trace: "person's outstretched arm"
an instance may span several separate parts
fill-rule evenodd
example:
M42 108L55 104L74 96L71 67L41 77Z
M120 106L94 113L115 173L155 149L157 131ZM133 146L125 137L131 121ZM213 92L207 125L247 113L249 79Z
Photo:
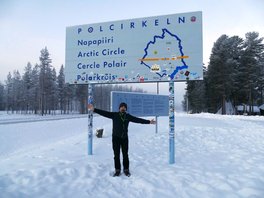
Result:
M129 121L136 123L147 124L156 124L156 121L154 119L150 120L148 120L140 118L130 115L129 117Z
M113 117L113 112L110 112L95 108L94 107L92 104L88 104L88 109L91 110L96 113L102 116L112 119Z

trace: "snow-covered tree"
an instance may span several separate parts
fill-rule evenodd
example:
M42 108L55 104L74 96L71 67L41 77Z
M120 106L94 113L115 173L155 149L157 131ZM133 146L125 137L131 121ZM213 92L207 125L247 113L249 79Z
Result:
M50 55L47 49L47 47L45 47L45 48L41 50L41 54L39 58L40 62L40 66L39 64L40 70L39 77L40 91L40 95L41 113L42 115L47 114L48 106L48 99L50 98L51 94L50 85L51 87L52 82L51 82L53 78L52 79L52 75L51 70L52 72L51 66L52 68L51 64L52 60L51 61Z
M61 112L61 113L65 113L66 111L66 89L65 80L64 67L62 64L61 66L58 77L57 76L58 92L58 98L59 108Z
M241 63L238 69L238 73L236 77L237 81L239 82L238 84L238 88L239 102L248 104L251 106L250 111L251 113L252 111L253 105L257 103L258 94L257 92L261 85L262 79L262 68L263 66L261 62L263 56L264 50L263 38L259 38L259 34L256 32L249 32L247 33L246 34L246 39L245 39L243 47L244 47L243 52L241 56Z
M27 113L31 110L33 109L34 99L34 91L33 86L34 88L33 79L33 71L32 66L30 62L29 61L26 67L25 67L23 76L22 77L23 96L23 110Z
M5 88L4 83L3 85L0 81L0 109L1 111L5 110L6 103L5 102L5 96L6 96L5 92Z
M207 111L207 101L205 93L206 93L206 73L207 71L205 67L203 65L203 73L204 79L202 82L201 80L195 81L188 81L187 79L187 85L186 92L184 96L184 101L182 102L183 108L185 111L189 111L193 113L198 113Z
M222 113L225 114L225 105L224 105L227 100L232 100L232 96L236 90L235 89L235 74L239 65L239 61L240 59L243 40L237 36L229 37L226 35L221 35L218 39L214 44L212 51L208 68L208 72L207 95L209 99L209 108L212 112L216 112L222 106Z

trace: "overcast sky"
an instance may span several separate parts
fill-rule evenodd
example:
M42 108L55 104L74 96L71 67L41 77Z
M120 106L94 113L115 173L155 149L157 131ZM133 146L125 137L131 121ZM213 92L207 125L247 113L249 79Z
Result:
M18 69L22 76L25 67L28 62L34 64L39 63L40 50L47 46L52 60L52 64L58 72L61 65L65 63L65 41L66 27L75 25L96 23L119 20L154 16L197 11L203 11L203 61L207 67L213 43L223 34L230 36L237 35L243 38L246 32L255 31L259 32L261 37L264 37L264 0L186 0L182 1L176 0L164 0L160 1L146 0L135 0L131 1L119 0L29 0L0 0L0 81L4 82L8 73ZM182 86L183 83L176 83L176 86Z

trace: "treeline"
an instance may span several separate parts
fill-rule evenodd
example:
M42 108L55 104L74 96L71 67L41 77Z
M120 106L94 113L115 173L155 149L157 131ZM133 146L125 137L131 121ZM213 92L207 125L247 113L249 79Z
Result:
M230 37L226 35L220 36L214 44L210 58L208 68L204 68L204 81L187 81L187 90L183 104L184 108L194 113L207 112L215 113L222 107L222 114L226 113L225 105L227 101L232 103L233 106L242 105L246 105L250 106L249 114L253 113L253 105L259 106L263 104L264 76L264 50L263 37L259 37L258 32L250 32L245 34L245 39L235 36Z
M74 113L87 113L87 94L88 89L87 85L72 85L65 83L64 66L61 66L57 76L56 70L52 65L52 61L47 48L43 48L39 58L39 63L33 66L29 62L24 69L23 75L17 70L10 74L10 71L4 84L0 82L0 110L5 110L12 113L39 114L43 115L50 114L55 114L59 113L63 114ZM103 85L99 84L94 86L94 99L97 107L107 110L110 110L110 95L111 91L130 91L143 92L143 90L138 88L134 89L130 87L122 85Z

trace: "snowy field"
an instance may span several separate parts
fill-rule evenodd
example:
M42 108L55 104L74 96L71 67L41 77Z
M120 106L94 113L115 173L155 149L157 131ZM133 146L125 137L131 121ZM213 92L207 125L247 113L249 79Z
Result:
M180 113L176 114L175 158L176 164L169 165L168 140L168 117L159 118L159 133L155 134L155 125L130 124L129 131L130 142L129 149L131 176L110 177L110 173L114 170L113 155L111 145L111 120L98 116L94 117L94 129L104 127L104 137L99 139L94 136L93 155L87 156L87 117L78 117L70 119L61 119L40 121L38 116L17 116L0 113L0 198L59 198L72 198L97 197L101 198L138 197L153 198L175 197L180 198L191 197L203 198L226 197L232 198L243 197L264 197L264 117L227 116L208 114L197 114L191 115ZM29 119L35 122L21 122Z

